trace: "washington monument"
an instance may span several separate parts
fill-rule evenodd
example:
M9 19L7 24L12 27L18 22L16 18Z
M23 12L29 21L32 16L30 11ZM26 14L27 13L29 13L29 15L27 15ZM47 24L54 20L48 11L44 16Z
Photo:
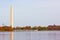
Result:
M13 13L12 4L10 7L10 26L13 27Z

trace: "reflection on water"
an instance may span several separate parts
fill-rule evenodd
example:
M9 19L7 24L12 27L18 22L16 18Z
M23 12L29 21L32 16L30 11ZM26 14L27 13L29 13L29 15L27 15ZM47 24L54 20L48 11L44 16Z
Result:
M0 40L10 40L10 33L8 32L0 32Z
M60 31L39 31L41 32L33 31L35 32L31 31L27 32L28 31L24 32L13 32L14 37L13 40L60 40ZM0 32L0 40L10 40L10 32Z

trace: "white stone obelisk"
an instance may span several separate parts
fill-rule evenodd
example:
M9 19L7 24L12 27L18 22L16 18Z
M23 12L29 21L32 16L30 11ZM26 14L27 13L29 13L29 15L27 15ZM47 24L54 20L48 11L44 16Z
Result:
M10 7L10 26L13 27L13 13L12 4Z

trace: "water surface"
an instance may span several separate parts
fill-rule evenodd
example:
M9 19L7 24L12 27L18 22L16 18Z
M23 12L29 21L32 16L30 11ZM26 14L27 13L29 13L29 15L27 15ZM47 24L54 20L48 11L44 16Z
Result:
M13 40L60 40L60 31L26 31L22 32L13 32L13 37L14 35ZM10 40L10 32L0 32L0 40Z

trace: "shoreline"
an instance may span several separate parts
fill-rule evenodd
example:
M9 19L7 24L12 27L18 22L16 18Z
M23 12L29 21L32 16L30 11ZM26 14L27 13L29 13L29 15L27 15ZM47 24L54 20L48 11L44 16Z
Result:
M1 32L41 32L39 31L0 31ZM51 31L60 31L60 30L48 30ZM45 31L49 31L47 30L41 30L42 32Z

